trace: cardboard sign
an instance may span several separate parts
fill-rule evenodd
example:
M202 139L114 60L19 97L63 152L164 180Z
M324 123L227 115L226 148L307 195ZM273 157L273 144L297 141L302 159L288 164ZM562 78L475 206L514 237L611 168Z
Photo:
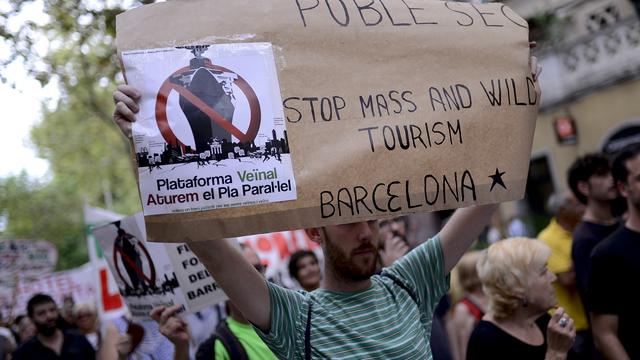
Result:
M539 99L538 88L529 71L528 23L504 5L495 3L483 5L423 0L324 1L314 0L219 1L195 0L186 2L169 2L143 6L117 16L117 42L120 55L158 51L196 49L203 45L220 46L226 44L250 47L268 43L273 53L284 118L296 192L295 200L271 199L269 203L248 205L252 200L231 201L236 207L172 214L145 216L150 241L187 241L281 231L519 199L523 197ZM192 180L191 197L178 200L193 204L193 210L203 210L200 200L205 196L234 196L228 186L242 193L240 173L230 174L233 184L202 184ZM244 77L239 59L219 66L229 54L215 49L220 56L202 53L204 68L227 73L226 77ZM190 97L185 101L206 112L211 124L224 125L224 107L205 107L206 95ZM160 132L164 122L161 115L165 100L157 89L145 91L142 102L156 105L155 122ZM157 84L168 78L157 70L158 64L142 69L147 79L157 74ZM140 183L143 204L148 201L148 184ZM198 134L176 135L184 145ZM247 125L236 129L240 137L251 132ZM157 194L171 195L156 181ZM176 87L167 96L185 96Z
M137 319L148 320L151 309L156 306L182 304L185 311L194 312L216 303L226 300L226 296L199 260L189 249L187 245L182 243L156 244L147 242L142 212L110 224L94 229L93 234L99 241L114 278L132 316Z

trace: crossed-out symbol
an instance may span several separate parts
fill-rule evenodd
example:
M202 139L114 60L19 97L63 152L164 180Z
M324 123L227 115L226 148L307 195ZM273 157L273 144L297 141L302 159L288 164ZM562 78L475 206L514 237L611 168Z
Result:
M135 270L136 273L144 283L151 287L155 285L156 279L156 270L150 255L145 246L139 243L136 246L140 248L144 253L150 268L150 275L148 276L145 274L142 268L138 267L134 259L132 259L124 253L120 247L114 244L113 259L116 270L118 275L123 282L132 288L134 288L132 280L130 285L122 274L117 257L119 254L123 263L125 263Z
M175 135L169 124L166 110L168 97L172 90L176 91L209 117L213 121L238 139L240 143L248 143L252 141L256 138L260 126L261 118L261 111L258 99L254 91L244 78L232 71L224 67L212 64L208 59L205 62L205 67L212 70L233 73L238 76L234 83L244 94L249 104L250 110L250 117L249 126L245 134L211 107L183 86L170 82L171 78L185 73L192 70L189 66L181 68L172 74L163 82L157 94L155 110L156 120L159 129L166 142L175 146L180 145L184 153L186 147Z

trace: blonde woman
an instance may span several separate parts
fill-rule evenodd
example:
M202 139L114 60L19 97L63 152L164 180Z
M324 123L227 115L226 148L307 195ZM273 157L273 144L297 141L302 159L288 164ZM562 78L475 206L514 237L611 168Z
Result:
M99 327L100 325L98 318L96 306L91 302L75 303L72 312L74 321L80 333L84 335L95 350L97 351L100 345L101 336Z
M550 248L539 240L524 238L510 238L491 245L478 260L477 271L489 301L488 311L473 332L469 341L467 352L467 359L489 359L546 360L565 359L575 337L574 321L567 316L562 308L558 308L551 317L547 312L556 305L555 291L552 284L556 277L547 270L547 263L550 253Z

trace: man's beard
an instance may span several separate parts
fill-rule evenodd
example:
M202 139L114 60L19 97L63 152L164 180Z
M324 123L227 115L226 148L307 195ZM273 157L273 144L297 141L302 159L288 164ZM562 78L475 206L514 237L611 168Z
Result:
M55 323L53 325L45 323L38 323L34 322L35 325L37 329L38 333L46 337L50 337L54 334L58 327Z
M371 250L374 256L369 265L365 267L359 266L354 260L352 255L346 254L337 246L333 243L333 239L330 239L325 230L323 229L325 237L325 255L327 262L332 268L336 275L341 278L354 281L360 281L368 279L375 273L377 267L379 255L378 250L373 244L364 244L352 251L353 252Z

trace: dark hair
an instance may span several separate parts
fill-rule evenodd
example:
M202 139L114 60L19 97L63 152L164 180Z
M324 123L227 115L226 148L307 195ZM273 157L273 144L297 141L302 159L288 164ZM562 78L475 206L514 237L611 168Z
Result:
M629 172L627 168L625 163L629 160L636 157L636 156L640 155L640 143L636 143L625 146L616 156L612 164L612 173L615 183L621 182L626 183Z
M51 296L45 294L39 293L30 298L27 304L27 310L28 316L32 318L33 316L34 308L39 305L42 304L47 303L51 303L55 304L55 302Z
M26 315L22 314L20 314L16 316L13 321L13 324L18 325L20 322Z
M316 261L318 261L317 257L315 253L309 250L299 250L292 254L289 260L288 268L290 276L298 280L298 273L299 269L298 262L303 258L309 256L313 257Z
M578 200L583 204L587 204L587 197L578 190L578 182L587 182L592 175L604 175L611 171L609 160L605 155L597 153L591 153L593 154L588 154L575 160L568 172L568 180L570 188Z

